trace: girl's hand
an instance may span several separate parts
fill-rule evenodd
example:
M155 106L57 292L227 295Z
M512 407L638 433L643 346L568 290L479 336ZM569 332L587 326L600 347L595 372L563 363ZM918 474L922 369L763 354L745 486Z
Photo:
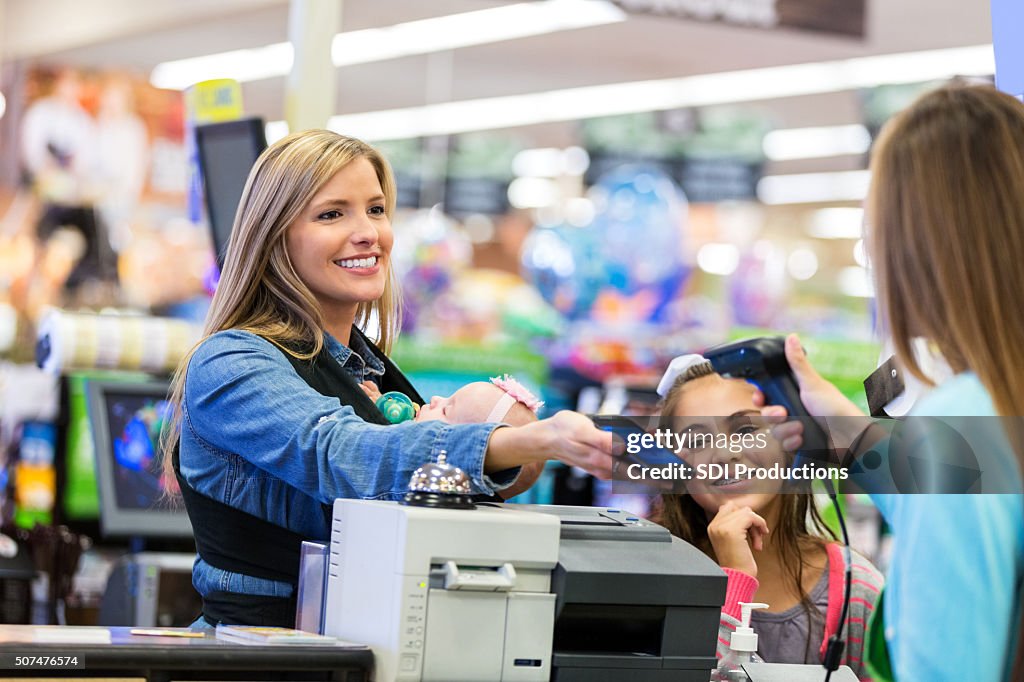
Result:
M764 550L764 539L770 532L764 519L747 506L741 507L732 502L726 502L719 509L716 515L708 525L707 532L718 562L721 567L737 570L757 579L757 566L752 552L752 548L758 551Z

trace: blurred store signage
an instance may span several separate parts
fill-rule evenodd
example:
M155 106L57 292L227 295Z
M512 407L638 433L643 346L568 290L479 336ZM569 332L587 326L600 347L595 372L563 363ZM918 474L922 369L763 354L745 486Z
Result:
M593 119L582 122L582 135L590 157L590 164L584 177L585 185L594 185L607 173L622 165L637 164L659 168L679 185L690 202L697 203L754 200L764 164L763 139L770 126L768 119L755 110L726 107L701 109L684 109Z
M633 14L647 14L762 28L785 28L838 34L862 38L865 33L865 0L610 0L616 5Z
M450 177L446 180L443 204L445 213L458 217L476 214L491 215L502 215L509 209L508 196L509 182L503 179L487 178Z
M587 185L593 185L605 174L623 165L643 165L656 167L671 177L682 189L688 200L692 203L755 200L757 184L762 175L762 163L739 158L718 157L714 158L680 157L671 158L643 156L637 154L591 151L591 164L584 178Z

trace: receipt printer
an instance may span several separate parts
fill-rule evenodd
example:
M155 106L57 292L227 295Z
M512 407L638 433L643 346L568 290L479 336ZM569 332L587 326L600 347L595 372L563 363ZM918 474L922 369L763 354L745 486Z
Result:
M393 502L338 499L334 505L325 614L325 633L371 646L375 656L376 682L543 681L550 680L555 597L551 592L551 576L558 559L560 525L557 516L481 506L469 509L414 506Z

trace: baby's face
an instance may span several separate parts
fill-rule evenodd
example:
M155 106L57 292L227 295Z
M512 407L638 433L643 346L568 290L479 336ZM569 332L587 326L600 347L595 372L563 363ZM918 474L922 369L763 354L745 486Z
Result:
M435 396L426 404L421 407L415 419L417 421L439 420L454 424L481 423L485 421L491 410L504 393L499 387L487 382L474 382L462 387L448 397Z

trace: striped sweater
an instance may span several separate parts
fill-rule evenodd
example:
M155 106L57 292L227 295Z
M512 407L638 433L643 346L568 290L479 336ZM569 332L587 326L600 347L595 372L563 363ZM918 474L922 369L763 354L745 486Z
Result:
M852 570L851 598L845 633L846 643L842 663L851 667L860 680L869 680L863 661L863 652L867 625L884 583L881 573L865 558L856 552L852 552L853 565ZM758 581L748 574L729 568L724 568L728 578L726 598L721 615L717 654L720 659L727 651L731 634L740 624L740 611L739 602L752 602L759 585ZM845 570L842 547L839 543L828 543L827 548L828 605L825 614L825 634L818 653L822 657L829 638L837 631L842 608ZM774 663L803 663L799 661L768 661Z

